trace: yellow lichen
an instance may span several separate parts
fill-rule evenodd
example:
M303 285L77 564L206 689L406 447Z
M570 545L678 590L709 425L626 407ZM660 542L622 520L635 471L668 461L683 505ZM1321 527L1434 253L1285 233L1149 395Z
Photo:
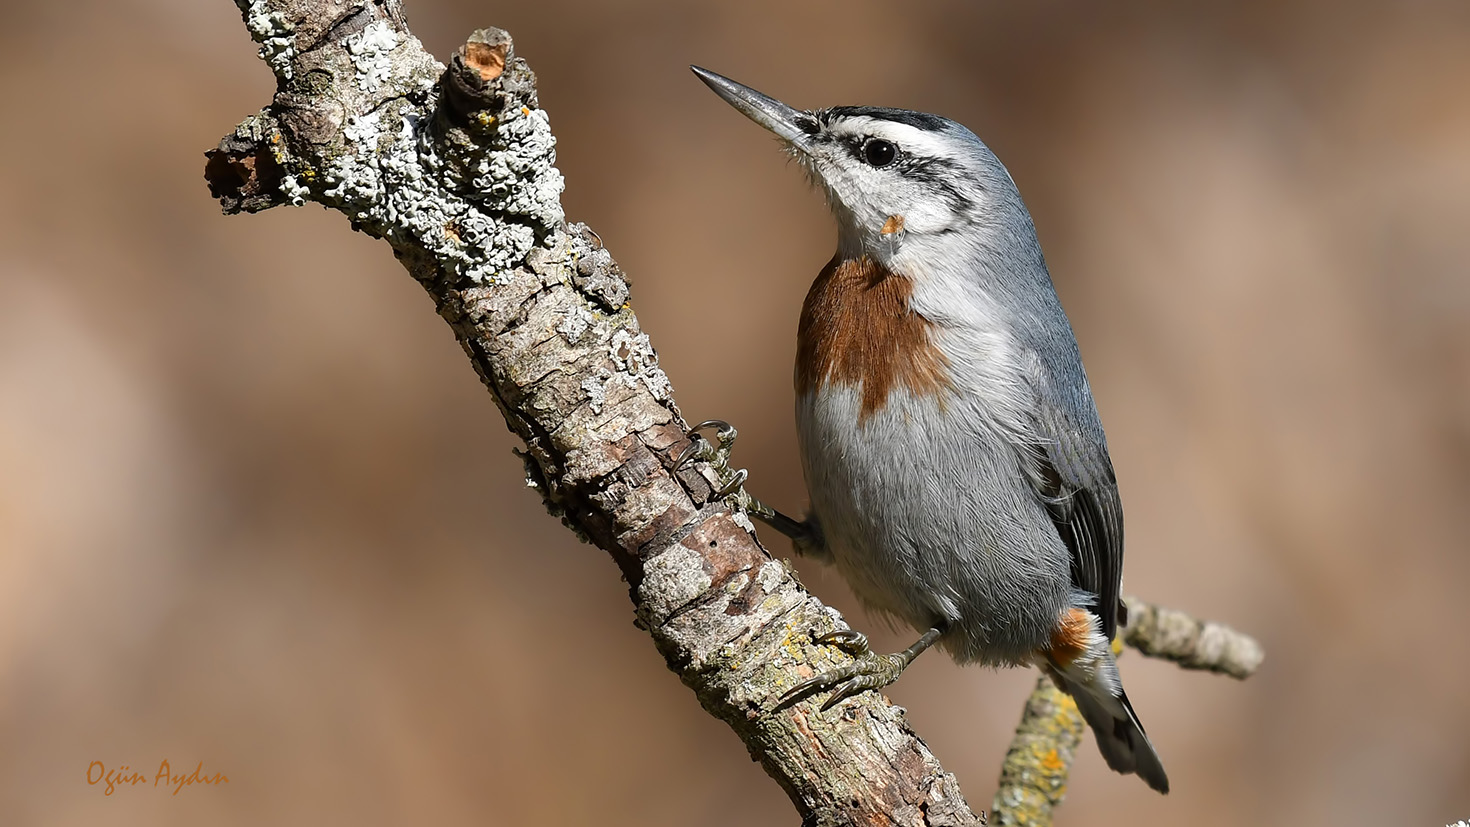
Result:
M1045 754L1041 756L1039 763L1042 769L1050 773L1055 773L1066 768L1066 763L1062 761L1056 749L1052 748L1045 751Z

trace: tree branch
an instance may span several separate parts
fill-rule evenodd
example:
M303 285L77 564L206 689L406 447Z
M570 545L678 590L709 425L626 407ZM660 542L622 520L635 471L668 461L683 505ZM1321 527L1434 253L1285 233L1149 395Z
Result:
M346 214L353 228L389 242L396 256L433 299L514 432L524 441L525 473L555 517L612 556L627 578L638 622L707 711L729 724L811 825L978 825L985 821L970 810L956 784L894 706L878 693L863 693L822 714L810 702L777 709L783 689L849 658L834 648L814 645L814 637L845 625L838 614L805 592L789 570L760 547L748 520L713 497L715 479L706 468L675 470L675 458L688 442L672 389L628 302L628 280L592 230L563 220L552 133L537 100L534 75L500 29L476 31L445 68L426 53L406 25L399 0L234 0L279 84L270 106L248 118L207 155L205 178L227 214L313 201ZM1224 664L1200 642L1218 638L1204 625L1192 637L1161 611L1139 640L1187 665ZM1055 735L1023 724L1036 750L1056 745L1060 772L1049 780L1057 802L1081 732L1076 720ZM1058 693L1028 704L1028 720L1050 717L1071 700ZM1020 764L1005 796L1032 782Z
M1264 660L1264 650L1254 639L1222 624L1198 620L1180 611L1154 606L1133 597L1126 597L1130 622L1124 631L1124 642L1146 655L1171 661L1186 669L1210 671L1243 680L1255 672Z
M1026 825L1030 827L1046 827L1052 823L1052 811L1064 799L1069 772L1083 737L1085 724L1072 698L1057 687L1049 677L1041 675L1026 702L1021 720L1003 763L998 790L994 797L992 813L995 825Z
M355 228L388 241L404 266L428 291L516 434L525 441L526 475L569 527L613 556L628 579L638 621L707 711L729 724L811 824L978 825L957 786L895 708L878 693L867 693L823 714L808 703L776 710L782 690L848 657L812 639L843 624L839 616L804 591L786 568L760 548L747 520L716 500L702 470L674 471L674 456L688 443L670 385L629 304L625 276L591 231L563 221L552 134L537 101L533 75L503 31L480 31L455 55L447 72L423 50L406 26L398 0L236 0L279 83L271 105L245 121L210 154L205 175L227 213L314 201L345 213Z

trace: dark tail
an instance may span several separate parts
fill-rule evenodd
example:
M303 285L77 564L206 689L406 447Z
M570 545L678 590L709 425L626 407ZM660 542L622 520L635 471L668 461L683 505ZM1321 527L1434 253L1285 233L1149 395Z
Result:
M1146 735L1126 695L1119 687L1117 696L1105 700L1094 696L1092 688L1068 679L1064 673L1060 686L1074 698L1083 717L1093 731L1100 751L1110 768L1121 774L1136 774L1153 789L1161 793L1169 792L1169 781L1158 756ZM1126 717L1120 717L1108 707L1119 707Z

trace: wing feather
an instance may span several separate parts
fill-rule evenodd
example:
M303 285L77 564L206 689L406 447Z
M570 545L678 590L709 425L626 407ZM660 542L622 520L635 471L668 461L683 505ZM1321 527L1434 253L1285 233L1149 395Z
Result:
M1080 393L1062 394L1037 392L1034 399L1035 423L1041 442L1030 451L1037 473L1033 475L1037 495L1049 512L1059 534L1071 552L1073 585L1097 598L1091 609L1100 617L1104 633L1110 640L1115 636L1118 618L1123 554L1123 516L1116 480L1097 415L1083 378Z

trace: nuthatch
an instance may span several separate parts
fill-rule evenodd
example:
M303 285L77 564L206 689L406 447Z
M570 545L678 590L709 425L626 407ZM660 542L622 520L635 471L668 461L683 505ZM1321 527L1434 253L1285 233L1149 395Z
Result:
M800 111L710 71L692 68L726 102L777 136L825 194L838 223L838 251L813 282L801 312L795 373L797 426L811 509L802 522L778 513L743 492L744 472L731 472L727 461L736 431L718 420L718 449L698 437L686 458L710 461L733 499L792 539L798 551L835 564L864 604L924 632L915 644L897 655L876 655L862 634L846 629L819 639L853 654L854 664L818 675L787 693L785 704L831 689L824 709L856 693L890 685L916 656L937 642L959 663L1038 666L1075 699L1111 769L1137 774L1153 789L1167 793L1167 775L1122 689L1111 645L1123 607L1119 597L1123 551L1123 513L1105 439L1070 324L1055 294L1032 221L1007 170L968 128L940 116L898 109L856 106Z

